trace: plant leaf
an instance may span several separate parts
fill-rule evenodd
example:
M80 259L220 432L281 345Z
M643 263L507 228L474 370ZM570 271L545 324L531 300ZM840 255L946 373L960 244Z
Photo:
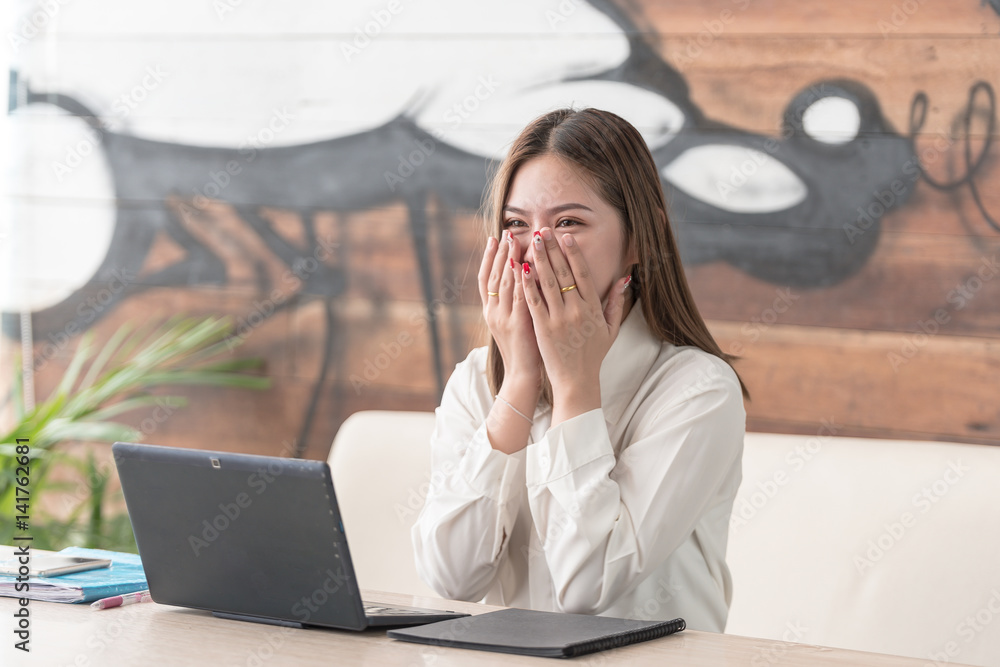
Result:
M270 387L270 378L257 376L223 373L203 373L196 371L179 371L167 373L150 373L145 380L151 385L170 385L174 384L197 385L224 386L259 389L266 389Z
M175 396L159 396L145 395L125 399L104 408L92 412L88 418L94 421L104 421L117 415L147 406L182 407L187 405L187 398Z
M39 436L39 440L44 438L56 442L67 440L96 441L110 442L136 440L140 434L137 430L126 425L115 422L97 422L62 420L54 420L45 426Z
M73 357L63 377L54 394L68 395L77 379L83 365L90 356L91 352L91 346L94 336L92 331L87 331L80 340Z
M119 327L103 347L98 355L91 364L86 375L80 385L80 389L85 389L90 387L103 369L107 362L132 330L131 324L127 322Z
M250 369L260 369L264 364L264 360L260 358L242 358L222 361L198 366L194 370L205 372L229 372Z
M154 320L149 320L139 325L135 331L125 340L109 363L116 365L125 362L129 357L134 349L155 330L157 326Z

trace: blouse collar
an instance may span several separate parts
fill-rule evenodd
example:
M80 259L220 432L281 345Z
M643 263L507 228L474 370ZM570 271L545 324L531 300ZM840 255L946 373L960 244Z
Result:
M643 312L641 300L636 298L601 366L600 378L602 405L606 421L615 423L619 421L625 409L636 394L646 377L649 369L656 359L661 349L661 342L651 334Z
M602 364L600 372L601 400L605 420L613 424L617 424L629 403L638 391L661 349L661 342L651 334L642 310L641 300L637 297L632 306ZM551 406L538 404L534 414L535 419L551 410Z

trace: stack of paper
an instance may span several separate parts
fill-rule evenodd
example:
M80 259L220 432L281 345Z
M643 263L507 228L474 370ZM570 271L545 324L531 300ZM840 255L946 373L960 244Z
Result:
M29 577L29 591L19 591L14 587L17 583L17 576L0 574L0 596L23 598L44 601L71 603L82 603L117 595L144 590L148 588L140 557L134 554L76 547L69 547L58 553L73 556L112 559L111 567L61 575L56 577Z

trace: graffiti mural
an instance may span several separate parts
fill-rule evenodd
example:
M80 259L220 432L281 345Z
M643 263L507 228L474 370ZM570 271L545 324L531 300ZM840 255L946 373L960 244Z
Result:
M901 131L886 117L878 90L831 65L828 75L784 92L788 98L776 132L716 119L692 94L689 76L671 62L640 10L604 0L570 3L513 2L481 7L450 0L414 7L374 2L335 8L303 0L277 17L242 6L208 17L203 3L175 3L156 28L117 0L99 0L65 10L52 34L27 42L10 75L9 115L25 140L17 222L36 235L66 226L65 211L35 204L39 198L86 198L79 224L64 240L81 239L44 292L5 303L4 332L14 339L21 333L15 312L31 312L35 340L44 341L76 321L89 325L107 317L121 304L162 288L225 288L233 282L233 261L241 262L260 296L272 294L283 275L295 275L294 286L257 314L261 320L320 301L323 327L319 368L295 426L299 456L305 452L322 406L322 391L332 380L337 388L326 400L339 404L349 383L344 362L350 354L336 308L352 285L348 245L325 243L316 219L330 213L349 226L355 213L401 205L428 329L427 369L438 397L461 345L446 355L439 307L442 272L434 263L463 250L443 249L456 229L432 230L435 215L452 226L479 207L489 171L519 127L546 110L560 105L597 106L621 114L641 130L656 160L686 266L727 266L760 283L793 290L820 290L844 284L873 261L886 216L907 208L917 185L972 194L982 233L1000 232L977 183L994 158L995 100L991 81L969 80L961 109L961 141L949 150L963 157L964 171L944 178L926 170L917 144L934 91L912 90L908 125ZM120 34L160 33L145 49L133 44L135 66L122 65L112 46L83 48L99 7L120 18ZM301 36L290 53L276 62L274 49L259 49L253 40L286 30ZM276 228L275 210L293 214L302 226L295 239ZM81 309L94 285L119 284L98 308ZM212 208L222 205L234 211L236 224L210 231ZM193 25L206 25L212 40L178 40ZM150 269L151 253L165 242L176 250ZM62 48L58 67L47 66L44 53L55 42ZM488 26L492 39L471 38ZM329 40L311 37L328 30Z

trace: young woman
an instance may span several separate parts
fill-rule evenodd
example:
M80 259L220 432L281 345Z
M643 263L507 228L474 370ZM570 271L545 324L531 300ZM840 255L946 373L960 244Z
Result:
M740 480L745 420L742 384L708 330L692 299L678 256L654 162L638 131L618 115L594 109L563 109L541 116L522 131L493 179L486 221L489 235L479 274L479 288L491 341L458 364L445 389L432 438L433 484L412 534L419 575L443 597L527 608L648 619L684 618L690 628L723 632L733 587L725 558L730 513Z

